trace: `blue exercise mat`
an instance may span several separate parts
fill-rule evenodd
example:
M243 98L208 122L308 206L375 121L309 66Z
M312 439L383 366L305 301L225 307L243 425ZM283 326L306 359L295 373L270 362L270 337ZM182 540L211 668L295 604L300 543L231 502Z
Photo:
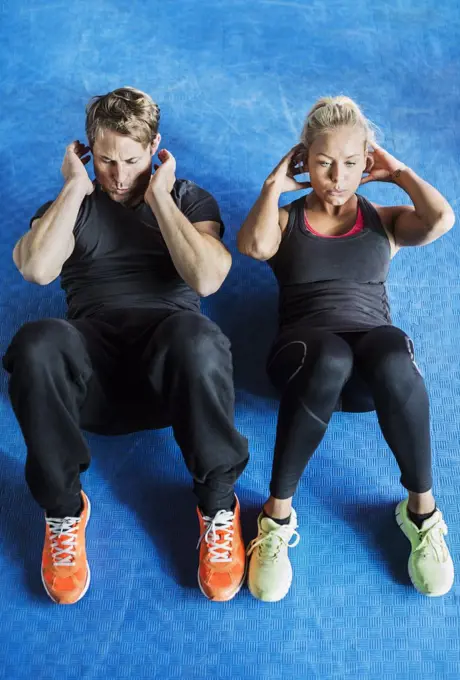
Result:
M277 289L268 267L236 254L236 232L270 170L298 138L305 114L319 95L346 93L355 98L384 133L383 146L440 189L458 212L460 143L459 16L457 0L377 2L328 0L206 0L34 2L5 0L0 7L1 118L0 123L2 217L0 222L1 304L0 349L4 351L16 330L28 320L65 314L63 296L57 283L43 288L24 282L12 263L11 250L37 207L57 194L61 185L59 169L66 144L84 136L84 107L89 97L128 84L148 91L161 105L163 142L177 158L178 176L192 179L217 196L226 226L226 242L234 254L234 267L220 292L205 301L204 309L231 338L234 353L238 427L250 440L251 461L238 484L246 539L254 538L257 514L267 494L278 404L264 374L264 359L276 325ZM42 513L30 497L23 476L25 446L8 400L6 374L1 372L0 507L0 678L44 680L98 679L299 680L456 680L460 679L459 580L446 598L425 599L411 587L407 573L409 544L394 523L394 504L403 497L397 466L378 429L375 414L335 415L328 433L304 475L295 502L302 542L291 553L295 575L292 589L284 601L269 606L252 598L245 587L231 603L215 604L205 601L196 584L198 526L190 481L170 429L115 438L89 436L94 461L83 482L94 508L87 536L93 583L85 598L73 607L57 607L46 597L39 577L44 524ZM448 540L455 563L460 545L458 525L459 451L460 243L458 227L432 246L400 252L393 263L388 287L395 323L411 334L431 398L436 497L450 528ZM375 183L363 188L363 195L382 204L408 203L408 197L394 186Z

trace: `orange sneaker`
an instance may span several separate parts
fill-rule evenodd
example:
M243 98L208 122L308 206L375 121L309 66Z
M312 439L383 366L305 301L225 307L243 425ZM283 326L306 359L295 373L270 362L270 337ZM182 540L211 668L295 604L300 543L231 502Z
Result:
M234 511L221 510L212 518L202 515L201 511L197 508L200 527L200 538L198 544L200 551L199 558L198 581L202 593L209 599L213 601L227 601L233 598L239 591L244 581L246 568L246 557L240 522L240 506L237 497Z
M74 604L84 596L88 589L90 582L90 571L86 556L85 541L85 531L90 515L90 501L82 491L83 507L80 517L67 517L63 519L46 517L46 529L41 568L42 580L46 592L53 601L59 604Z

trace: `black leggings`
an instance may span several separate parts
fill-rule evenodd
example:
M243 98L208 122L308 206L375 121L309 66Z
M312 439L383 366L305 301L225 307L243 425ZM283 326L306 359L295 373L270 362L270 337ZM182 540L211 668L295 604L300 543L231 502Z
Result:
M423 379L415 363L412 342L404 332L394 326L381 326L366 332L339 334L313 329L305 323L301 322L281 332L269 355L267 369L270 379L282 395L280 404L270 492L275 498L284 499L293 496L301 476L309 460L322 440L333 412L342 406L342 410L376 410L382 432L395 457L401 471L401 484L410 491L420 493L430 490L432 485L429 413L429 402ZM366 395L356 393L357 389L368 393L368 408L347 408L347 402L366 401Z

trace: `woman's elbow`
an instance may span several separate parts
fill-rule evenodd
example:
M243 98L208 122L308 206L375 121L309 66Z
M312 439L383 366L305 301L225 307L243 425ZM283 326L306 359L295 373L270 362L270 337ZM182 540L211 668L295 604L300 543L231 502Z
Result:
M444 222L446 231L450 231L453 227L455 223L456 219L456 216L454 211L449 205L449 210L447 211L445 216L444 218Z
M453 210L449 205L449 209L444 210L440 215L433 228L433 230L437 235L441 236L449 232L453 227L456 221L456 217Z
M269 260L278 250L278 244L274 247L267 247L267 245L253 240L249 242L245 239L238 237L237 244L239 252L256 260L265 261Z

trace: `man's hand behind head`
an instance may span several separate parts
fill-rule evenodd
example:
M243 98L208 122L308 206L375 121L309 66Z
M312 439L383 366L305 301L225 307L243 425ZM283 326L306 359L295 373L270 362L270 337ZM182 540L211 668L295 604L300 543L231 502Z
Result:
M144 198L145 202L150 205L157 194L170 194L176 181L176 161L173 155L165 149L162 149L158 154L161 165L155 164L154 168L155 172L151 177L149 185L145 193Z
M76 140L69 145L66 150L61 169L62 174L67 182L73 180L79 182L85 190L86 195L91 194L94 190L94 186L86 170L85 165L90 161L90 149L78 140Z

